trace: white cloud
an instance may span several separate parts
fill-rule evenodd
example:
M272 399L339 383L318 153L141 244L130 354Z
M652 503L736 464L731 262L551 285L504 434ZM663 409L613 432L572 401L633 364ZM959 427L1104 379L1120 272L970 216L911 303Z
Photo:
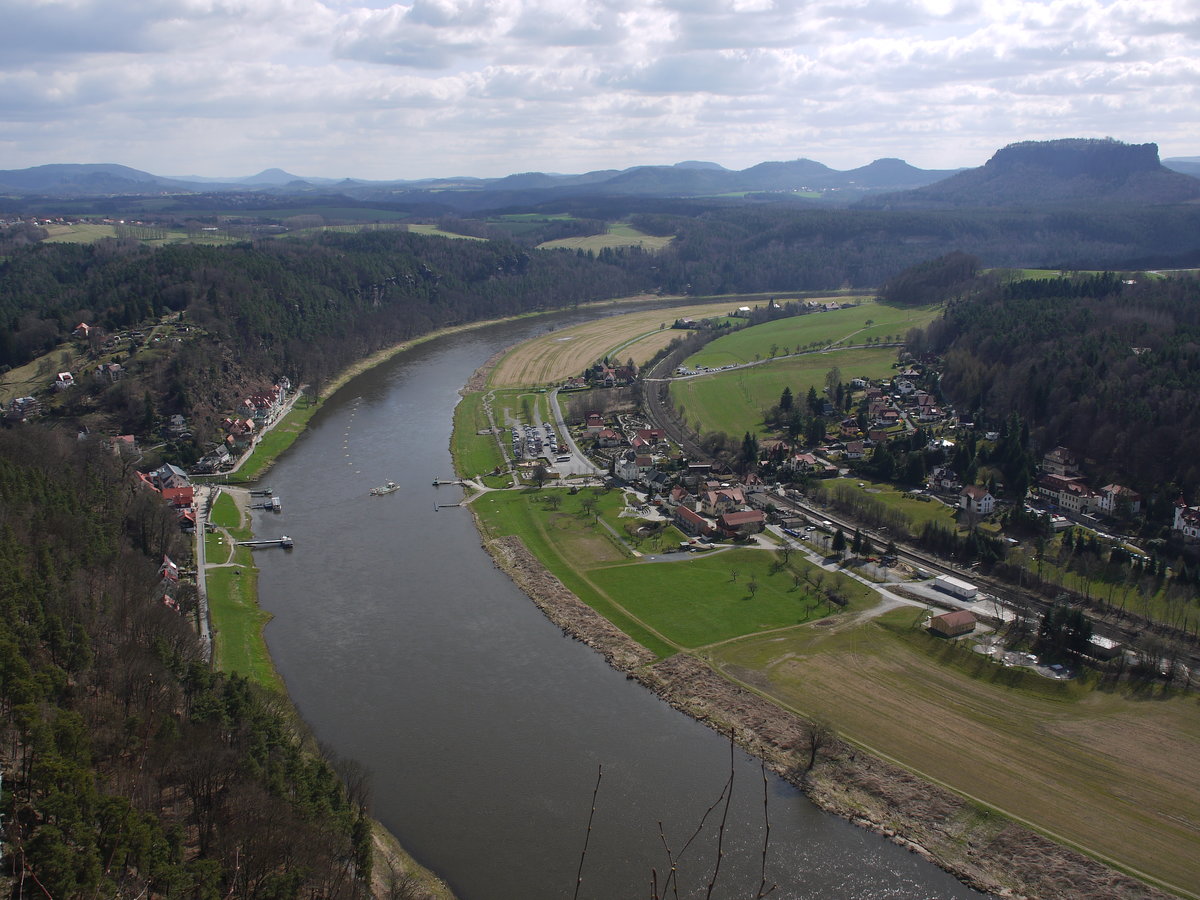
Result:
M6 167L105 159L152 170L233 175L277 164L301 173L406 178L452 173L498 175L537 168L565 172L703 157L734 167L804 155L846 169L880 156L901 156L926 167L977 164L1011 140L1110 134L1131 141L1157 140L1168 156L1200 153L1200 6L1193 0L717 0L100 0L0 0L0 147Z

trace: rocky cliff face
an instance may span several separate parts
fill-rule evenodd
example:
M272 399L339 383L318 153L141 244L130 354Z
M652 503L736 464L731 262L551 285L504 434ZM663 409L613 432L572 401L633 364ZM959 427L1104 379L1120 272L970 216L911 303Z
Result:
M1156 205L1200 200L1200 180L1166 168L1160 164L1157 144L1130 145L1109 139L1065 139L1041 142L1020 142L1002 148L982 167L965 171L927 187L864 201L862 205L878 208L1012 207L1037 208L1058 205L1117 204Z
M1008 145L997 152L984 167L985 172L1004 174L1039 172L1062 178L1089 177L1103 179L1122 179L1137 173L1162 171L1156 143L1136 145L1126 144L1112 140L1065 139L1042 142L1028 141Z

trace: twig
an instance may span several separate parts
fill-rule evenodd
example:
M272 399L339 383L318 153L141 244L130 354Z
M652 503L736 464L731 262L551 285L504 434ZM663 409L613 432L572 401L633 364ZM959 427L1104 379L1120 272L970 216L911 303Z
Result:
M765 764L765 760L760 760L760 766L763 784L764 834L760 880L760 884L756 896L756 900L766 897L776 889L777 884L773 883L768 889L766 885L766 871L770 834L770 827L768 801L768 782Z
M678 899L677 864L666 838L661 819L658 824L659 826L659 835L662 842L670 863L670 870L667 878L664 884L664 890L668 885L672 885L674 896ZM655 900L661 900L656 892Z
M717 882L723 856L723 841L733 790L732 790L735 771L734 766L734 746L732 738L730 744L730 774L728 782L724 809L718 831L717 857L713 872L707 887L706 900L710 898Z
M677 861L682 859L691 845L701 833L709 816L726 796L731 789L732 783L732 773L717 799L705 812L693 833L683 847L672 866L672 870L667 882L664 882L664 888L673 878L675 882L673 889L676 897L678 897L677 868Z
M575 900L578 900L580 890L582 882L582 873L591 833L594 816L596 809L596 801L602 775L602 764L598 768L598 773L596 783L594 788L592 804L589 816L586 834L577 875L577 880L574 895Z

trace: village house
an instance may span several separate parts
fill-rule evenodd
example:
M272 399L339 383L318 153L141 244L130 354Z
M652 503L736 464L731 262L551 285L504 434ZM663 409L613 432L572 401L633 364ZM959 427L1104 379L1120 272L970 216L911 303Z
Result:
M1172 529L1176 532L1180 533L1184 540L1190 542L1200 541L1200 506L1188 506L1181 496L1176 502Z
M938 466L933 469L928 478L928 486L935 491L957 492L963 489L958 475L950 468L946 466Z
M623 435L619 432L611 428L604 428L596 435L598 447L607 448L619 447L625 443Z
M1042 470L1044 474L1063 476L1073 476L1079 473L1077 458L1071 450L1062 446L1058 446L1046 453L1043 458L1042 465Z
M623 454L617 463L615 475L627 482L634 483L642 480L653 467L653 461L650 456L638 455L631 450Z
M973 632L976 624L976 617L969 610L955 610L930 618L929 627L930 632L942 637L953 638Z
M179 467L166 463L151 472L144 478L159 491L169 488L176 488L190 486L190 481L186 473Z
M137 443L136 437L131 434L125 435L115 436L109 439L108 445L114 455L121 456L137 456L141 453Z
M18 397L9 404L5 414L5 420L13 422L23 422L31 416L42 412L42 403L35 397Z
M732 512L743 508L746 504L744 492L741 487L722 487L715 490L707 490L702 496L700 509L706 514L714 517L726 512Z
M84 322L80 322L72 332L73 336L80 339L87 340L91 331L91 326Z
M867 436L867 440L875 444L881 443L885 443L889 440L890 436L889 432L883 428L869 428Z
M584 429L587 434L594 437L600 434L605 428L605 424L602 416L597 412L591 412L586 416Z
M159 574L162 579L174 583L179 582L179 568L177 564L171 560L168 556L164 555L162 563L159 570Z
M800 453L793 456L789 462L793 468L801 473L817 477L835 477L838 471L837 467L811 453Z
M186 486L162 489L161 493L164 499L176 509L188 509L194 506L194 488L190 484Z
M686 534L696 536L705 535L711 532L712 526L708 521L696 512L683 505L675 507L672 518L675 525Z
M62 372L57 374L56 380L52 384L54 391L63 391L75 385L74 378L70 372Z
M123 378L126 370L118 363L112 362L97 367L96 372L97 378L108 381L110 383L115 383Z
M718 527L724 533L732 537L745 537L762 532L765 526L765 513L760 510L740 510L721 514L718 518Z
M1063 509L1076 514L1090 513L1098 504L1099 495L1088 486L1082 477L1056 474L1045 474L1040 477L1036 486L1036 493L1052 503Z
M995 508L995 499L986 488L976 485L969 485L962 488L960 495L960 508L970 514L985 516L991 515Z
M865 454L865 446L863 440L854 440L847 442L844 453L845 459L862 459Z
M1100 488L1097 505L1098 509L1108 515L1116 515L1123 505L1130 514L1135 515L1140 512L1142 496L1128 487L1113 483Z
M679 506L686 506L694 510L697 502L695 497L682 485L675 484L665 498L665 504L669 509L673 509Z
M854 418L845 418L839 424L839 435L845 438L856 439L862 437L862 431L856 419Z

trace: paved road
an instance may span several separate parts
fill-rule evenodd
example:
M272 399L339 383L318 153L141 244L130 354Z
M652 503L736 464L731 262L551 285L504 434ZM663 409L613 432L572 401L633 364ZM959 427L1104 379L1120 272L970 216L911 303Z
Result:
M197 489L203 495L203 499L196 499L194 503L197 545L195 554L197 563L196 571L198 598L199 633L205 658L211 660L213 650L209 619L209 613L206 582L206 544L205 540L207 517L209 502L215 492L214 488L202 486Z
M564 475L590 475L602 477L607 473L593 464L587 456L577 446L564 419L560 405L558 401L559 389L555 388L550 395L550 406L553 411L557 433L559 440L567 445L572 458L570 462L561 463L557 462L552 467Z

